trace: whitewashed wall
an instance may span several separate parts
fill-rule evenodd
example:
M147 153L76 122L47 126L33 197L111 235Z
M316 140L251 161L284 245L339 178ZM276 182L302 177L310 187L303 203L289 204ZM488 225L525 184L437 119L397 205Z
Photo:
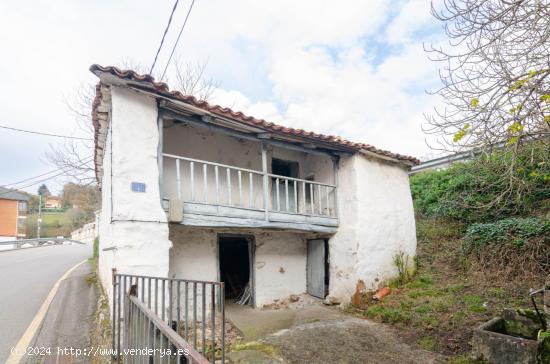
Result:
M100 251L99 261L100 277L111 298L111 269L116 268L119 273L159 276L167 276L168 272L170 242L168 238L168 223L160 202L159 179L157 156L159 138L157 123L157 109L155 100L127 89L112 86L111 90L112 106L110 126L103 158L102 201L104 201L100 218ZM131 182L146 183L146 193L131 192ZM105 248L115 248L104 252Z
M292 294L300 294L306 291L306 237L300 233L256 230L234 230L191 228L179 225L170 225L170 238L174 245L170 255L170 277L203 280L219 280L219 264L217 254L217 237L219 233L227 233L249 235L253 235L255 243L255 258L254 267L256 298L256 307L271 303L275 300L288 298Z
M368 289L373 290L397 275L397 269L393 261L394 256L400 252L408 256L411 265L416 252L416 236L414 214L407 169L359 154L342 159L340 169L340 186L339 197L340 225L338 231L329 241L331 254L330 295L338 298L343 302L348 301L355 290L358 280L362 280Z
M156 100L130 90L112 86L112 99L111 123L103 158L102 198L104 202L100 218L100 277L107 291L111 295L111 268L116 267L119 272L204 280L218 280L216 236L221 230L185 228L177 225L169 230L165 212L161 209L157 159L158 137ZM394 255L402 251L411 258L415 255L416 243L414 218L407 171L403 168L357 154L341 159L339 177L339 208L340 226L337 233L330 239L330 294L345 302L353 294L357 280L363 280L369 289L373 289L397 274L393 261ZM306 291L306 235L293 232L249 230L238 232L254 235L256 244L255 276L256 302L259 306ZM165 152L257 170L261 170L260 145L195 127L178 125L165 128ZM330 183L334 183L332 161L327 157L277 148L270 148L269 157L300 162L300 178L315 174L315 180ZM165 197L175 197L175 165L164 162ZM146 183L146 193L131 192L131 182ZM195 183L199 195L202 175L198 174ZM257 199L261 199L261 181L255 189ZM183 190L188 188L189 181L182 181ZM175 242L172 250L170 239ZM103 251L106 247L116 249Z

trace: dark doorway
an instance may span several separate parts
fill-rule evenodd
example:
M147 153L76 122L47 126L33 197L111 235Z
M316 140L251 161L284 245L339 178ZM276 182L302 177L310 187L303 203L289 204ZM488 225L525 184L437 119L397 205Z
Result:
M252 255L252 238L244 236L227 236L223 235L219 237L219 258L220 280L225 283L225 296L227 299L240 300L249 296L249 300L242 301L247 304L253 304L253 290L251 269Z
M293 212L297 212L295 204L296 199L295 196L295 190L294 185L295 181L291 180L288 181L288 189L283 178L272 177L272 186L271 190L272 198L272 207L274 211ZM299 178L299 166L298 162L289 161L273 158L272 161L272 174L285 177ZM298 186L296 186L296 191L298 190ZM288 201L288 208L287 205L287 199ZM277 185L277 179L279 183Z

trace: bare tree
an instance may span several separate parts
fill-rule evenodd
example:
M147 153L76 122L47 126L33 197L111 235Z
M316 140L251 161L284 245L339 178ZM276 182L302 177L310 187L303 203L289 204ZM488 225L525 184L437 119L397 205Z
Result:
M491 152L498 149L506 167L501 174L501 180L479 187L490 189L502 184L506 186L493 202L479 208L489 208L510 198L521 199L526 179L541 173L546 179L550 160L550 4L548 0L444 0L437 9L432 1L432 13L443 25L450 42L442 46L431 46L426 49L433 60L441 63L440 74L442 85L434 94L440 95L445 107L435 109L433 114L427 116L426 132L435 136L439 144L431 148L449 151L475 150L482 152ZM526 175L526 163L529 165L530 174ZM485 153L486 161L493 153ZM523 158L529 154L532 158Z
M439 71L443 86L435 92L442 97L445 107L428 116L427 132L438 135L441 149L455 150L492 147L496 145L515 148L524 141L534 139L547 139L550 135L550 58L550 3L546 0L444 0L442 8L437 10L432 6L432 14L443 23L449 40L448 46L442 47L431 46L428 50L433 59L444 64Z
M68 139L63 142L55 145L50 145L50 149L46 154L46 159L60 170L62 176L78 183L87 185L95 183L93 152L94 154L94 142L79 140ZM189 63L184 63L179 59L175 59L173 65L176 84L174 88L185 94L192 95L203 100L209 100L219 84L212 79L205 77L207 62L193 64ZM94 84L82 84L75 92L65 98L66 106L75 117L77 128L93 141L93 128L91 114L91 109L96 90ZM124 59L121 63L123 69L131 69L138 73L143 74L148 72L145 66ZM165 83L169 80L165 78Z
M214 79L205 77L205 73L207 66L207 62L197 63L194 64L190 63L184 63L177 57L174 63L176 82L177 80L176 88L185 95L192 95L201 100L210 100L214 92L220 85Z

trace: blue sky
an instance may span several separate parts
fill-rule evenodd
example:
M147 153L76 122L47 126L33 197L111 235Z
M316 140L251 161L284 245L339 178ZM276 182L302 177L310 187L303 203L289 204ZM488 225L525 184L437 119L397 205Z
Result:
M213 101L277 123L341 136L400 153L424 157L432 153L426 145L421 129L425 113L432 109L437 100L423 92L438 85L437 66L429 61L422 48L422 43L438 43L444 41L441 26L430 17L428 0L367 1L288 1L264 2L249 0L197 0L177 50L178 58L184 62L208 62L207 74L220 84ZM0 41L3 51L0 60L0 125L54 133L87 136L78 126L66 103L80 87L97 81L87 68L93 63L120 65L125 62L150 66L172 6L172 1L66 1L5 2L0 3ZM51 144L56 145L60 140L0 130L0 186L55 169L44 156ZM190 1L181 1L158 64L164 66ZM54 191L58 190L64 179L47 182ZM167 81L174 77L170 68ZM26 189L35 193L37 186Z

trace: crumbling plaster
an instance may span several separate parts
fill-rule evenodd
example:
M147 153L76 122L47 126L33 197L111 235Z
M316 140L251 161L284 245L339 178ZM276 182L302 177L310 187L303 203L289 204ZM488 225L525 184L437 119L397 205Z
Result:
M170 239L175 244L170 254L170 277L205 280L219 280L219 269L217 243L219 234L226 234L252 236L255 246L254 276L255 294L255 302L257 307L272 303L276 300L288 298L292 294L306 293L306 239L316 235L282 231L271 231L255 229L209 229L189 227L175 224L170 224Z

